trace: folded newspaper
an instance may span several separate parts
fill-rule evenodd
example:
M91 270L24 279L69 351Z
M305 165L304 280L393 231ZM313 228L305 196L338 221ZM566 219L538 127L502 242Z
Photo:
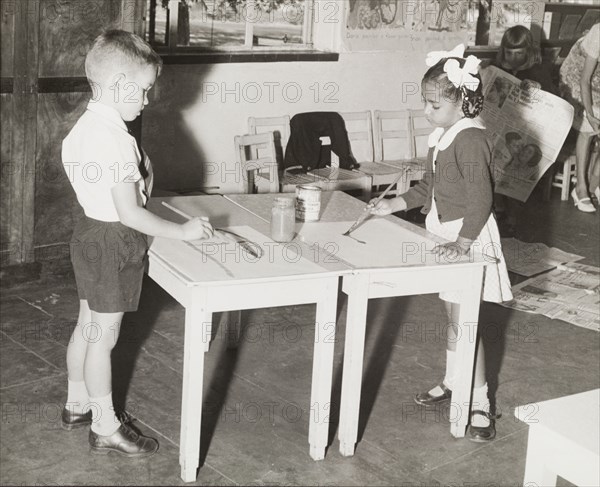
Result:
M481 117L486 126L487 132L494 146L492 169L495 185L495 192L525 202L540 179L556 159L572 124L574 109L568 102L552 94L536 88L529 88L517 78L494 66L489 66L481 71L485 100Z
M578 263L571 263L566 265L560 265L554 270L530 279L513 286L513 300L501 304L506 307L522 311L544 315L552 319L559 319L575 325L600 332L600 268Z

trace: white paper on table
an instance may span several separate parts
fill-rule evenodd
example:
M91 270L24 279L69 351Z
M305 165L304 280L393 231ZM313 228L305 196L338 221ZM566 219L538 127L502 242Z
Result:
M299 232L302 236L302 240L310 246L318 246L353 267L368 267L372 268L387 267L393 267L440 263L438 257L433 255L431 251L437 242L433 240L406 229L399 225L382 218L370 218L351 233L351 237L342 235L349 229L353 222L305 222L299 228Z
M281 243L274 242L271 238L248 226L233 226L225 228L247 239L251 244L257 244L263 252L261 257L253 257L228 236L218 232L210 239L187 242L186 247L194 252L182 251L181 247L174 245L166 239L155 239L153 245L162 255L166 256L169 263L184 274L191 280L196 282L238 279L254 279L326 272L323 268L313 261L312 255L306 255L306 249L297 242Z

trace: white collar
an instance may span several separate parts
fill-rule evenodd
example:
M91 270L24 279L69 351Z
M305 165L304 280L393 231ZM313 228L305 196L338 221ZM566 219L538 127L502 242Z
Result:
M96 114L102 118L116 125L120 128L128 133L129 131L118 111L114 108L99 102L97 102L90 100L87 106L87 110Z
M440 127L436 128L429 136L428 141L428 147L435 147L439 150L444 150L449 147L458 133L467 128L472 128L485 129L485 126L480 118L478 117L473 119L467 118L463 118L458 121L448 129L445 131Z

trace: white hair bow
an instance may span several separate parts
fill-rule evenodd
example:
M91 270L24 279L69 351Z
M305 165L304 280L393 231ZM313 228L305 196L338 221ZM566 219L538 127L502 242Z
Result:
M464 44L459 44L451 51L433 51L428 53L425 61L426 65L430 67L433 66L443 59L447 58L456 57L463 58L465 48Z
M451 81L455 87L460 88L465 87L474 92L478 88L480 81L473 75L477 74L479 63L480 65L480 60L471 54L466 59L462 69L457 59L449 59L444 65L444 70L447 74L449 81Z

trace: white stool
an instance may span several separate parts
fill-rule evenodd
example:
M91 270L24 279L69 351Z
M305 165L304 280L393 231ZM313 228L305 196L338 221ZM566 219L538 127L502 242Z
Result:
M529 431L526 464L523 485L530 486L556 486L557 475L579 486L600 486L600 388L591 391L518 407L514 413L517 418L529 425Z
M553 177L551 183L552 187L559 187L561 190L561 201L566 201L569 197L570 185L576 183L576 155L571 155L565 158L563 165L562 172L557 172Z

